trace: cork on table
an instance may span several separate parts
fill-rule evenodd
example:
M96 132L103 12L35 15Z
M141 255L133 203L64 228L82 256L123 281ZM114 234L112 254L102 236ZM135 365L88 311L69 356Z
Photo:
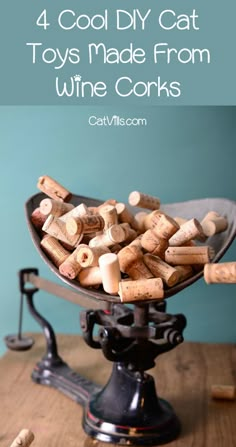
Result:
M181 421L182 427L181 437L167 445L171 447L187 447L191 446L204 447L222 446L231 447L236 446L236 401L218 401L211 398L211 384L236 385L236 349L235 345L190 343L186 342L157 360L157 365L150 372L155 379L158 395L168 400L172 405ZM31 351L23 352L7 352L0 360L0 395L1 399L0 416L1 423L0 438L0 446L8 447L18 432L24 427L28 427L35 435L34 447L109 447L109 444L90 439L84 432L81 425L83 408L56 390L32 382L30 376L35 363L40 360L44 352L44 340L42 335L34 334L36 342ZM106 384L113 365L105 359L99 350L93 350L86 345L80 336L58 335L59 353L71 367L86 377L95 381L99 384Z

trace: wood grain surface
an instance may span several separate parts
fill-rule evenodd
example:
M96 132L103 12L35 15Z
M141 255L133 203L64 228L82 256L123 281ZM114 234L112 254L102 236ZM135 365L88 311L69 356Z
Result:
M155 378L158 395L170 401L182 423L182 432L179 439L168 444L171 447L236 447L236 401L229 402L212 400L210 394L210 388L213 383L236 385L236 349L235 345L215 344L184 343L172 351L161 356L157 361L157 365L150 372ZM34 364L41 358L44 352L44 344L43 335L33 334L36 342L31 351L23 352L8 352L0 360L0 446L8 447L22 428L28 428L34 432L35 436L34 447L108 447L112 445L90 439L83 431L81 426L82 408L77 404L56 390L33 383L30 377ZM69 365L83 375L101 384L105 384L109 377L112 365L105 359L100 351L89 348L79 336L59 335L58 340L60 354Z

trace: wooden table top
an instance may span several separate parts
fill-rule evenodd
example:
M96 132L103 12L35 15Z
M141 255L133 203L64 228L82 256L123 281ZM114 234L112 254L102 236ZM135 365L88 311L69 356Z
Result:
M169 352L163 355L157 360L157 365L149 372L155 379L158 395L168 400L174 408L182 424L182 433L178 439L168 444L169 447L236 447L236 401L215 401L211 399L210 388L212 384L236 384L236 345L191 343L186 342ZM36 342L31 351L21 352L7 352L0 360L0 446L8 447L22 428L30 428L36 435L32 447L108 447L112 445L90 439L84 432L81 426L82 408L57 390L36 384L31 381L30 375L35 363L41 359L45 346L43 336L38 334L32 334ZM105 384L111 372L112 364L105 359L100 351L89 348L79 336L58 335L59 352L63 359L74 369L86 377L93 380L99 384Z

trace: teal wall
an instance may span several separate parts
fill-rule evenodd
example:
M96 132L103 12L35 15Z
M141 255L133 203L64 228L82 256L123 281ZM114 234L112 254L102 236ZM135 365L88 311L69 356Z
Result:
M28 197L37 192L36 183L40 175L47 174L57 179L74 193L104 199L114 197L121 201L126 201L130 191L137 189L159 196L163 203L168 203L207 197L225 197L235 200L235 178L236 108L232 107L159 107L139 108L89 107L1 107L0 112L0 180L1 202L1 230L0 235L1 261L0 338L7 334L16 332L19 303L17 271L27 266L38 267L42 276L54 280L54 276L42 262L30 239L24 216L24 203ZM236 312L236 285L220 285L208 286L201 280L168 301L168 311L173 312L183 312L189 321L185 334L186 340L236 342L235 318ZM36 301L38 308L50 319L57 331L78 333L78 307L39 291ZM91 114L98 115L142 116L147 118L149 124L145 127L89 127L88 118ZM23 327L27 331L39 331L38 326L25 311ZM236 260L236 243L234 243L223 260ZM0 342L1 352L5 351L4 344Z

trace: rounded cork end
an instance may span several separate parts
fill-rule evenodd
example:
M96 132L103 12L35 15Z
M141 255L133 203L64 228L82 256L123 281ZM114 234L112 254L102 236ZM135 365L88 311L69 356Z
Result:
M107 233L110 239L115 243L119 243L124 241L125 239L125 233L123 229L120 225L115 225L117 224L113 225L107 230Z
M81 223L78 219L71 217L66 222L66 229L67 233L71 236L75 236L76 234L81 233Z
M166 282L168 286L168 287L172 287L179 282L180 277L180 273L177 271L171 274Z
M114 253L108 253L101 255L99 258L99 266L101 267L110 265L117 262L118 258L116 254Z
M66 264L62 264L59 266L59 270L62 275L67 277L70 279L75 279L81 269L81 267L78 268L78 267L77 263L70 262L64 263Z
M115 207L118 215L122 214L125 210L125 208L126 208L124 203L119 202L119 203L116 204Z
M134 191L129 194L129 196L128 201L131 206L137 206L140 201L140 193L138 191Z
M44 215L49 215L51 213L53 205L52 202L52 200L47 198L45 199L43 199L40 203L40 212Z
M92 264L94 256L91 248L85 245L78 250L77 257L76 256L77 261L83 268L88 267Z
M209 220L205 222L204 221L203 227L204 233L206 237L210 237L214 235L216 231L216 227L215 222L214 222L210 220Z

